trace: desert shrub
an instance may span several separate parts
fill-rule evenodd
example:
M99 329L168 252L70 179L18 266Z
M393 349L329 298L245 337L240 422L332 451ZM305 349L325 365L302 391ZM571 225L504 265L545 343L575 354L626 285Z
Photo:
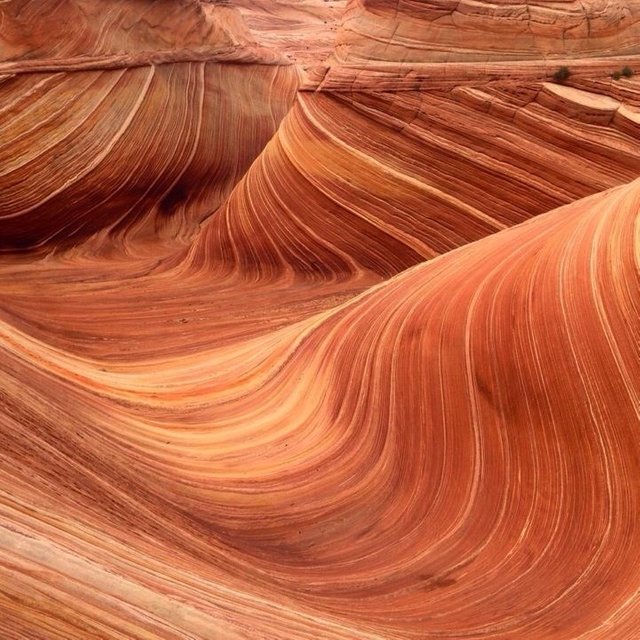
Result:
M553 77L554 81L561 84L563 83L570 77L571 73L567 66L562 66L554 73Z
M616 71L612 73L612 78L615 80L619 80L621 77L621 71Z
M626 66L624 67L623 67L621 71L621 75L627 78L633 77L634 73L634 72L630 67Z

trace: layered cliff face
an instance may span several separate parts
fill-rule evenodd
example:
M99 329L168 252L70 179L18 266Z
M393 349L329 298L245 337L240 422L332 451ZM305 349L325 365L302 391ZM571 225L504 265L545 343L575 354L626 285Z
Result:
M475 49L483 63L438 63L423 52L415 64L395 46L439 7L414 3L348 3L333 56L334 23L318 27L340 3L224 3L66 0L48 7L58 16L91 15L90 27L63 41L53 37L34 2L0 2L0 41L21 44L0 66L0 634L16 640L108 638L132 639L397 640L447 638L633 640L640 625L639 591L640 417L640 83L632 77L611 80L612 69L639 69L637 57L612 60L603 49L594 59L586 45L564 85L548 81L557 64L499 62ZM635 13L625 4L623 21L606 5L611 37L624 41ZM397 20L397 37L372 45L372 22ZM474 8L497 34L509 6ZM361 44L342 40L366 13ZM567 2L544 9L569 14L578 9ZM520 48L535 54L525 32Z
M395 62L448 62L459 61L476 62L557 58L581 58L605 55L621 56L639 53L640 5L636 0L602 0L583 2L574 0L555 2L543 0L521 3L516 2L389 0L349 0L335 56L341 61L354 63L384 61Z
M5 101L0 109L0 124L4 132L0 153L0 250L70 245L101 230L117 236L190 236L201 220L222 201L271 137L294 99L298 75L293 67L259 65L225 65L205 61L84 71L44 73L19 73L7 78L0 86Z

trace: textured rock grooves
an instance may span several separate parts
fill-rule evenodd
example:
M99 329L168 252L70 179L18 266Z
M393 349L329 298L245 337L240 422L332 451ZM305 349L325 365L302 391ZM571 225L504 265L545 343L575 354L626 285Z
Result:
M193 234L194 226L222 201L275 131L294 98L298 78L293 67L245 65L223 65L213 62L185 62L172 64L94 71L17 74L5 81L0 89L8 102L0 107L0 126L11 133L11 142L0 149L0 249L7 249L46 244L67 244L106 228L116 234Z
M523 65L439 64L425 46L398 53L425 18L427 2L349 2L329 64L338 3L225 3L66 0L48 3L51 13L88 25L61 40L33 1L0 2L0 360L0 637L10 640L159 639L368 640L451 639L634 640L640 627L640 278L640 82L610 79L611 68L638 67L638 57L615 58L635 32L636 4L527 4L528 14L557 25L577 15L602 15L581 48L554 52L576 55L576 71L565 86L543 81L554 68L538 58ZM505 49L512 45L499 19L521 15L512 6L479 4L466 33L485 27ZM429 20L447 35L468 7L429 3ZM484 41L474 44L477 60L492 60ZM378 20L397 22L396 36L388 39ZM532 51L527 29L514 51ZM324 20L308 50L302 42Z
M349 0L336 50L337 57L344 62L395 61L408 63L463 61L478 62L566 57L579 58L607 55L639 54L640 6L635 0L624 2L613 0L586 2L579 0L514 2L509 0L494 2L482 0L443 0L434 2L417 0Z
M230 7L203 6L198 0L160 0L136 2L132 0L68 0L4 0L2 8L2 33L0 37L2 59L10 62L25 61L37 62L95 57L107 58L124 54L132 54L142 58L151 53L205 55L209 58L236 55L245 59L262 52L273 59L273 53L253 49L247 39L247 31L241 28L241 19L237 11ZM43 15L57 16L57 20L43 20Z
M332 54L336 32L346 4L346 0L297 0L294 4L288 0L231 0L232 5L238 8L258 42L266 47L284 52L288 58L304 67L317 65Z
M273 63L283 56L257 47L241 28L242 18L234 7L204 7L192 0L151 2L68 0L47 3L49 14L59 16L52 28L43 18L42 0L13 0L2 5L0 36L0 73L4 67L8 73L0 79L0 126L7 134L0 149L0 250L48 245L68 245L102 230L129 237L161 236L190 238L199 222L220 204L273 134L293 102L299 75L294 66L246 63L258 61ZM66 24L76 25L72 38L61 36L55 29L67 29ZM160 56L164 64L148 64Z

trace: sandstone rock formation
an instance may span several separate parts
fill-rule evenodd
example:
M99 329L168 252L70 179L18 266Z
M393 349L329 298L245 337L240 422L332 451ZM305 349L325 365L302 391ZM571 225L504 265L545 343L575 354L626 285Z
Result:
M439 63L426 46L415 58L400 51L425 20L454 38L442 4L367 2L348 2L334 53L334 25L318 26L340 3L115 1L67 0L47 4L53 15L87 19L85 28L62 40L33 0L0 1L0 342L0 637L18 640L150 639L386 640L483 638L497 640L634 640L640 625L640 437L640 81L609 76L623 66L640 71L639 57L617 58L608 45L633 40L635 4L529 5L529 15L602 14L610 29L595 27L578 48L552 52L577 57L565 84L550 81L558 63L542 59L542 42L525 29L517 50L532 53L528 62L499 61L481 42L467 61ZM506 34L497 47L509 49L518 38L498 20L517 20L521 9L478 4L457 41L483 30ZM372 28L383 20L399 24L393 39L378 38ZM442 35L453 60L458 49Z
M263 51L245 36L235 37L241 17L232 7L217 7L207 12L196 1L166 1L154 2L69 0L45 3L28 0L14 0L1 5L0 68L8 71L1 81L0 125L4 132L0 154L0 250L66 245L104 229L114 234L190 237L202 219L218 206L273 134L292 103L299 78L296 68L282 64L241 64L253 61L281 61L281 55ZM48 13L62 19L47 21L41 17ZM72 37L62 35L73 24Z
M237 7L257 40L266 47L284 52L289 58L303 66L313 66L323 61L332 54L335 37L347 0L297 0L294 4L288 0L227 0Z
M579 0L559 1L537 0L522 2L459 1L441 0L430 1L410 0L349 0L336 52L338 59L347 62L378 61L423 62L522 60L544 58L580 58L605 55L618 56L639 53L640 5L636 0Z
M99 4L92 0L5 0L2 4L2 32L0 36L0 60L60 59L78 57L167 52L173 55L183 50L206 52L210 57L242 44L244 34L224 20L220 20L220 12L230 13L229 8L205 8L196 0L155 0L151 2L134 2L130 0L102 0Z
M104 229L114 234L137 234L190 235L199 222L222 201L275 131L294 98L298 78L293 66L226 65L204 61L71 72L19 73L6 78L0 89L5 99L0 109L0 126L8 133L0 152L0 250L50 245L65 245Z
M241 264L242 269L257 273L279 267L323 274L368 270L386 278L417 263L506 228L557 206L632 179L640 174L639 131L633 123L640 113L637 95L628 96L629 103L591 92L552 84L531 85L493 84L476 87L458 87L445 94L417 92L302 93L272 140L197 242L212 245L211 253Z

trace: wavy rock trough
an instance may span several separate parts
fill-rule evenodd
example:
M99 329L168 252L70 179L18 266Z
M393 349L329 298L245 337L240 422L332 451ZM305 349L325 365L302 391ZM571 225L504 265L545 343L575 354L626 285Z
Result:
M224 2L126 0L0 1L0 637L15 640L151 639L398 640L419 639L636 640L640 626L640 169L640 99L637 2L455 5L444 2ZM562 85L551 76L565 62L572 73ZM632 73L611 79L625 65Z

